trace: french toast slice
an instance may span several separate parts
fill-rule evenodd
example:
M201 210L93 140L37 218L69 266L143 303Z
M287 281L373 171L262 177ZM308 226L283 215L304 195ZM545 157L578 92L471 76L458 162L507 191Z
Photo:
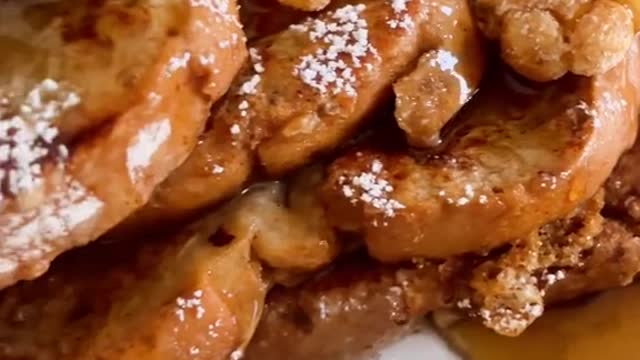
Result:
M276 287L268 295L262 319L246 352L246 359L352 359L379 350L390 341L412 330L414 322L426 314L439 310L459 309L469 311L470 302L462 294L468 294L470 273L479 269L485 261L493 261L490 256L485 258L462 257L442 263L418 262L414 264L394 265L383 264L364 258L347 258L330 270L297 287L290 288ZM592 231L582 232L579 224L567 219L566 226L561 223L549 224L555 228L547 239L560 244L569 236L576 235L573 239L592 243L593 247L584 251L579 263L562 268L550 268L539 284L547 287L543 297L546 305L575 299L594 292L629 284L640 271L640 240L624 224L612 219L605 219L599 232L592 238ZM573 220L589 222L588 218L597 214L592 213L585 218L580 215ZM527 294L518 291L509 293L515 298ZM496 289L495 295L508 295L504 291ZM519 320L515 317L511 324Z
M5 359L151 360L180 359L228 359L233 352L247 343L259 318L267 287L260 264L252 258L250 250L252 233L238 227L219 232L224 213L214 213L174 236L163 239L140 239L106 243L99 242L63 255L55 261L50 271L36 280L20 283L3 291L0 296L0 358Z
M43 273L52 259L62 252L95 239L146 202L155 186L186 158L195 145L208 117L210 105L225 92L246 53L235 2L173 0L153 1L66 1L28 2L11 0L0 3L0 88L0 289L22 279L31 279Z
M479 38L465 0L407 1L406 6L394 7L390 1L375 0L364 3L353 1L339 1L332 3L326 11L255 43L251 62L243 70L227 96L215 110L210 129L188 160L158 187L150 203L130 220L131 225L179 217L215 203L241 189L256 165L261 166L271 176L277 176L304 165L320 155L335 149L361 125L372 110L391 94L391 85L404 73L413 69L416 59L427 50L446 48L459 37L466 39ZM471 79L469 87L477 86Z
M495 76L483 87L446 132L443 144L432 151L413 151L409 149L387 152L373 148L357 149L332 163L323 193L325 206L333 224L344 230L363 233L371 255L382 261L391 262L409 260L415 257L445 258L470 252L482 253L524 236L544 224L567 215L580 204L594 195L608 177L621 154L632 145L636 135L640 81L637 75L640 57L635 45L622 63L607 73L590 78L569 76L554 83L525 87L510 76Z

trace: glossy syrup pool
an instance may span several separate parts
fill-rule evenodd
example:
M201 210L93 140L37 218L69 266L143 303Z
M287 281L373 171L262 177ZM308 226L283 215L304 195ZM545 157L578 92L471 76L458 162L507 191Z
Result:
M473 360L627 360L640 359L640 284L625 288L610 290L579 305L548 310L542 318L535 323L520 337L514 338L499 336L475 322L464 321L445 329L443 333L454 347L459 350L464 359Z

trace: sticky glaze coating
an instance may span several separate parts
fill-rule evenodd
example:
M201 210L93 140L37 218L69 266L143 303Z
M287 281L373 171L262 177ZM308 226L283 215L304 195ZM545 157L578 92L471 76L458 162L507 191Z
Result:
M45 275L31 282L23 282L2 292L0 296L0 358L7 359L130 360L213 360L227 360L234 351L248 342L258 321L268 285L262 275L262 267L251 255L251 241L254 235L250 228L229 227L225 230L235 239L227 245L213 241L224 221L224 211L206 217L172 237L96 244L62 255Z
M0 142L2 157L10 156L10 166L0 169L4 189L15 189L0 200L0 288L22 279L31 279L43 273L53 258L62 252L95 239L147 201L153 188L184 160L193 147L204 126L211 103L225 92L246 52L234 2L228 2L228 8L219 8L207 1L175 0L152 6L148 1L121 2L107 1L98 6L91 2L51 2L36 4L10 1L1 3L2 22L0 46L5 50L0 65L0 89L2 104L0 113ZM44 144L55 145L61 155L55 158L48 156Z
M622 152L631 146L636 136L639 83L637 76L638 54L634 47L625 61L605 74L590 78L570 77L538 89L513 87L512 78L506 77L484 87L459 117L441 147L432 153L421 154L379 151L370 147L353 151L332 163L324 190L325 204L332 223L344 230L363 233L371 255L380 260L390 262L409 260L414 257L443 258L469 252L484 252L524 236L545 223L566 215L587 199L593 196L606 180Z
M522 75L536 81L546 81L558 79L568 72L581 75L590 76L601 74L609 70L621 61L632 42L635 31L634 26L634 11L638 11L634 1L595 0L577 0L573 1L557 0L546 1L528 0L473 0L480 27L488 38L498 40L501 48L502 59Z
M457 260L453 259L441 265L435 265L427 262L420 265L393 266L383 265L366 260L352 259L296 288L274 290L269 294L261 322L246 352L246 359L280 359L284 358L317 360L350 359L365 354L370 355L397 337L407 333L411 321L435 310L452 309L463 305L463 310L468 310L461 294L468 294L469 273L475 269L476 260L482 263L482 259L465 258ZM609 218L595 239L584 239L580 242L593 241L593 252L583 254L583 265L565 268L565 277L550 285L544 297L547 304L574 299L593 292L629 284L640 271L640 241L623 224ZM568 229L561 226L549 235L555 243L561 244ZM497 294L502 290L495 288Z
M273 176L281 175L306 163L342 144L363 122L367 114L389 95L392 83L404 72L411 68L421 53L449 43L447 39L467 36L470 13L465 0L407 1L404 7L393 8L389 1L375 0L363 4L353 1L340 1L332 4L330 10L277 34L254 43L252 60L239 75L228 95L215 111L211 121L211 127L187 161L157 188L149 205L131 219L131 225L175 218L215 203L241 189L256 164ZM335 53L339 61L331 60Z

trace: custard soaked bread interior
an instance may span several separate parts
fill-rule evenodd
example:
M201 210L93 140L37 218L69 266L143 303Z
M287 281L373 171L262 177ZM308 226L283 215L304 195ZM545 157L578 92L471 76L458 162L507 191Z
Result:
M121 2L113 0L100 2L82 1L23 2L6 0L0 4L0 45L3 55L0 61L0 188L0 288L22 279L31 279L43 273L51 260L61 252L95 239L147 201L153 188L187 157L203 128L211 103L225 92L238 66L245 56L244 44L235 4L231 1L218 8L211 3L182 0Z

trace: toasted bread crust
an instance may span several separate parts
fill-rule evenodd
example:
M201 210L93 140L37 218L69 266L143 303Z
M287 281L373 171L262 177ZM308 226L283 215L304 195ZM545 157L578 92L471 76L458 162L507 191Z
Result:
M395 10L388 1L375 0L363 5L353 1L338 1L318 16L254 43L254 60L244 68L229 94L216 110L211 122L212 126L189 159L158 188L148 206L131 219L131 223L152 223L158 219L176 218L216 203L241 189L256 165L262 166L271 176L280 175L311 161L318 155L334 149L361 125L366 115L390 92L392 83L412 66L423 51L451 46L449 39L466 32L469 38L474 36L469 9L463 0L410 1L405 9ZM345 70L329 70L328 55L315 55L337 51L347 64ZM316 21L326 24L340 24L335 34L315 28ZM329 40L352 36L347 42L356 44L343 49ZM362 27L363 31L344 32L347 27ZM441 6L451 10L451 16L441 13ZM315 66L326 67L324 71L314 70ZM368 34L357 40L354 34Z
M483 252L522 237L546 223L565 216L585 200L593 196L606 180L621 154L632 145L636 135L639 87L637 72L639 56L635 46L624 62L605 74L590 78L567 78L532 92L518 94L517 89L489 83L455 122L442 147L426 155L410 155L401 153L387 153L374 149L355 150L332 163L324 190L325 203L333 223L346 230L364 233L369 252L382 261L403 261L414 257L443 258L469 252Z
M155 186L183 161L196 144L198 135L202 130L212 101L224 93L245 53L243 41L235 4L231 2L228 9L216 8L209 2L191 2L177 1L183 17L179 28L174 28L130 94L134 101L117 112L106 126L101 127L89 136L76 141L63 170L55 166L44 166L43 185L38 188L38 200L25 204L17 199L4 201L0 215L0 287L4 287L22 279L31 279L43 273L52 259L65 250L84 244L96 238L146 202ZM82 84L71 84L77 87L82 91Z

